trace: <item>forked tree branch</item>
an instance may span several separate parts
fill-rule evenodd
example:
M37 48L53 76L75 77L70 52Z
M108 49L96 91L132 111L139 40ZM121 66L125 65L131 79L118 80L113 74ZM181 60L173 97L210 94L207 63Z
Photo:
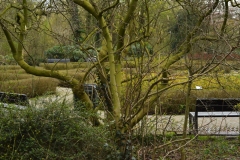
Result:
M108 7L103 9L99 14L101 17L103 14L103 13L115 7L119 4L119 0L115 0L117 1L112 5Z

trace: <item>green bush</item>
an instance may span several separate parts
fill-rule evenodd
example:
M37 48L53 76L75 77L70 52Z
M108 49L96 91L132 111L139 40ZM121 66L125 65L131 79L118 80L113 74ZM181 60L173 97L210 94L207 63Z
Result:
M0 135L0 159L56 159L60 160L89 159L93 160L106 159L109 155L113 155L113 145L111 145L109 132L103 126L99 127L92 127L87 118L93 114L82 111L73 111L68 108L66 104L62 104L55 102L54 103L46 105L44 109L36 109L36 107L30 107L24 110L10 109L6 110L1 107L0 112L1 117L0 122L1 126Z
M6 55L0 55L0 64L2 64L7 65L5 64L10 65L16 65L17 64L15 60L16 59L14 59L12 54L8 54ZM2 51L2 48L1 49Z
M161 102L162 103L157 105L162 109L158 109L158 111L160 110L162 114L184 114L185 110L186 98L185 100L186 96L184 92L185 91L177 90L173 90L175 91L165 93L160 96ZM192 111L194 110L194 106L196 98L193 92L191 99L191 101L190 110ZM155 112L154 108L151 108L150 113L151 114L155 113Z
M230 67L232 66L227 66L221 65L217 68L219 69L218 72L221 71L224 73L228 73L226 74L230 73L232 68Z
M149 52L149 54L153 54L153 47L147 42L143 44L139 42L137 42L132 44L131 44L128 51L128 55L136 57L140 57L144 55L147 55Z
M97 56L96 55L96 51L92 49L91 48L86 50L82 49L81 50L79 46L72 46L69 45L65 46L55 46L49 49L45 52L45 54L47 58L54 58L61 59L68 58L73 62L78 62L76 61L84 62L87 57ZM86 48L88 48L87 46Z
M47 59L43 57L38 55L33 56L29 55L25 55L24 58L24 59L26 62L27 63L32 66L39 66L40 63L44 63L46 60Z

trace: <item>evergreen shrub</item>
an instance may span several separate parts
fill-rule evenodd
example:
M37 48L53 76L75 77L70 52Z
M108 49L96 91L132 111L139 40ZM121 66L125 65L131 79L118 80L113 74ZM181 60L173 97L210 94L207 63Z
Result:
M28 108L20 110L13 107L11 108L6 108L0 107L0 113L1 117L0 122L1 126L0 135L0 159L51 159L66 160L89 159L93 160L106 159L110 155L112 155L114 148L110 141L110 135L104 126L97 127L93 127L89 121L89 117L94 113L88 113L84 111L69 110L68 104L54 102L47 104L43 109L38 109L34 106L29 106Z

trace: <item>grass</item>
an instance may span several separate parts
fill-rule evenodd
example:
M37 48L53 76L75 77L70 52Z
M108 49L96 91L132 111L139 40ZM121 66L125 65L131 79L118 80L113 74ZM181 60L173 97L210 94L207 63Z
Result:
M194 106L196 98L219 98L240 97L240 91L239 93L240 86L239 75L234 74L226 74L223 72L215 72L215 71L207 75L201 77L193 82L192 89L191 98L192 106L191 111L194 110ZM121 99L127 99L131 98L131 101L136 101L137 96L133 96L140 92L140 95L144 95L144 93L149 87L153 82L149 82L147 81L143 82L138 79L143 77L147 79L154 77L156 74L155 72L151 73L137 73L139 68L124 68L123 71L123 75L122 80L127 79L138 75L138 78L123 84L124 86L122 91L126 97L122 97ZM162 112L165 113L182 114L184 110L185 99L186 87L185 85L180 85L162 93L160 97L161 99L161 104ZM6 83L6 81L13 83L14 80L18 81L22 81L22 79L26 79L34 77L28 74L18 66L11 65L9 66L0 66L2 73L0 76L0 81L3 82L1 87L5 90L9 87L9 83ZM76 62L74 63L66 63L68 64L59 63L55 65L55 69L59 69L59 72L71 77L81 80L84 74L87 70L90 64L87 62L80 63ZM175 83L182 82L187 80L186 75L187 74L185 70L176 70L176 68L171 76L175 78L175 80L169 83ZM130 65L134 67L134 61L123 62L123 67ZM51 69L55 64L43 64L42 62L41 66L46 68ZM94 82L94 74L90 74L90 76L86 78L88 82ZM195 86L202 86L203 90L195 90ZM138 83L141 83L141 88L133 88L139 85ZM66 86L66 84L62 82L59 84L62 86ZM2 87L5 84L8 86L3 87ZM20 85L22 89L25 87ZM155 88L152 92L156 91ZM152 109L150 112L154 112Z
M25 70L21 69L2 69L4 70L0 70L2 73L6 72L4 73L8 72L6 73L18 74L22 74L26 73Z
M63 70L67 69L67 70L79 68L88 68L93 64L90 62L71 62L69 63L40 63L40 65L39 66L49 70L55 69L53 70ZM131 61L123 61L122 64L123 68L135 68L137 66L137 62Z
M27 74L24 70L19 67L21 66L13 65L3 65L5 66L0 66L0 72L1 70L0 79L0 91L3 92L9 92L27 94L29 98L30 97L40 96L45 94L48 93L54 93L56 89L57 86L65 86L67 85L63 82L52 78L44 77L39 77L29 74ZM61 70L65 67L66 69L66 64L60 64L60 63L56 66L59 70L59 72L67 76L69 76L78 80L81 80L83 76L87 69L88 68L84 68L88 65L87 63L82 63L84 64L77 63L67 64L67 65L72 67L77 65L81 65L86 66L83 68L78 68L67 70ZM88 80L92 79L91 74L90 75L87 79ZM54 64L48 64L50 67L54 66ZM44 67L38 67L40 69Z
M188 141L181 141L176 141L177 139L181 139L181 137L176 136L175 139L167 139L167 141L166 142L162 141L163 137L159 137L155 136L155 138L144 137L146 138L144 142L144 148L138 148L139 153L138 157L143 160L143 157L147 158L171 160L179 160L181 157L181 151L180 149L183 145L185 150L187 160L225 160L223 159L239 160L240 158L240 143L237 138L237 137L232 139L228 139L225 137L200 136L196 139L192 140L189 144ZM176 143L172 143L170 142L175 142ZM169 145L164 145L164 144L168 144Z
M22 69L21 70L20 66L14 65L3 65L5 66L0 66L0 72L1 70L0 79L0 91L2 92L6 92L19 93L26 94L29 98L43 95L47 93L54 93L59 83L59 81L55 79L51 78L43 77L39 77L28 74Z
M81 69L73 69L69 70L63 70L59 72L65 75L70 76L77 79L81 79L84 75L86 71L87 70Z
M73 69L73 65L70 63L40 63L40 67L42 67L48 70L67 70L65 69L69 70L67 69Z
M5 92L20 93L25 94L29 97L34 97L46 94L46 93L50 92L54 93L56 91L56 87L58 86L59 81L51 78L43 77L37 77L33 78L29 78L27 79L16 80L2 81L0 85L0 91Z
M193 81L191 95L191 106L190 111L194 111L195 101L198 98L240 98L240 93L239 91L240 87L240 83L239 74L231 74L231 72L225 70L225 68L220 67L215 70ZM124 68L122 80L130 79L129 82L123 83L124 86L122 91L125 97L122 97L123 103L125 100L135 102L138 92L141 98L154 81L144 81L146 82L141 81L142 78L146 79L150 79L155 76L160 70L151 73L137 72L138 68ZM182 114L184 113L185 105L186 89L187 89L186 85L179 85L161 93L159 98L160 100L159 104L157 104L161 109L162 113ZM168 83L173 84L184 82L187 82L187 76L188 74L185 66L181 67L177 66L182 64L172 66L174 67L169 70L170 74L169 75L172 80ZM153 106L150 110L150 114L156 113ZM195 86L202 86L203 90L196 90ZM152 93L157 91L156 87L150 92ZM139 87L139 83L141 83L141 87ZM132 79L133 76L136 79Z
M0 81L5 81L14 80L18 80L32 78L33 76L29 74L21 73L23 74L18 73L14 74L16 73L2 72L0 75Z
M17 65L0 65L0 70L16 70L21 69L21 67Z
M205 160L213 159L211 160L225 159L229 159L234 160L240 159L240 144L237 139L229 140L224 137L216 137L214 138L209 138L205 140L201 140L201 139L196 140L192 143L188 145L186 149L186 153L187 153L189 158L187 159L190 159L195 157L196 160L202 160L207 159Z
M30 97L33 97L43 95L46 93L51 92L55 92L55 90L58 85L62 86L66 86L66 84L57 80L52 78L42 77L38 77L27 73L17 65L3 65L5 66L0 66L0 72L1 70L0 79L0 91L5 92L12 92L26 94ZM55 69L59 70L59 72L67 76L69 76L78 80L81 80L88 68L90 64L88 62L84 62L82 63L70 63L66 64L60 63L55 66ZM52 67L56 64L40 64L43 66L37 67L40 69L44 67L46 69L52 69ZM91 82L93 78L91 73L87 78L87 80L91 80ZM81 68L74 68L76 67L83 67ZM70 70L65 70L67 68Z
M191 106L190 111L194 111L195 101L198 98L239 98L240 96L240 82L239 75L231 74L218 73L218 75L217 75L213 73L208 75L207 75L200 78L194 81L192 85L191 98ZM182 110L180 106L185 106L186 86L184 85L180 85L162 93L160 96L161 101L161 105L160 105L163 113L165 113L182 114L184 110ZM178 76L176 82L181 82L187 79L183 76L179 77ZM195 87L198 86L202 86L203 90L196 90Z
M79 68L87 68L91 66L91 63L89 62L80 62L82 63L76 62L71 62L69 63L40 63L40 65L39 66L44 68L48 70L69 70Z

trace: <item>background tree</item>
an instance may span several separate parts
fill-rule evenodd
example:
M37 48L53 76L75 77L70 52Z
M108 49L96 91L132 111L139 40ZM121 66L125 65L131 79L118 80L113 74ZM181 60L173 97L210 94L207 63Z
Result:
M82 28L84 28L80 26L81 24L78 10L78 6L71 0L68 0L69 6L69 13L71 17L71 26L73 31L74 39L75 43L78 44L83 40L83 34L84 32Z

